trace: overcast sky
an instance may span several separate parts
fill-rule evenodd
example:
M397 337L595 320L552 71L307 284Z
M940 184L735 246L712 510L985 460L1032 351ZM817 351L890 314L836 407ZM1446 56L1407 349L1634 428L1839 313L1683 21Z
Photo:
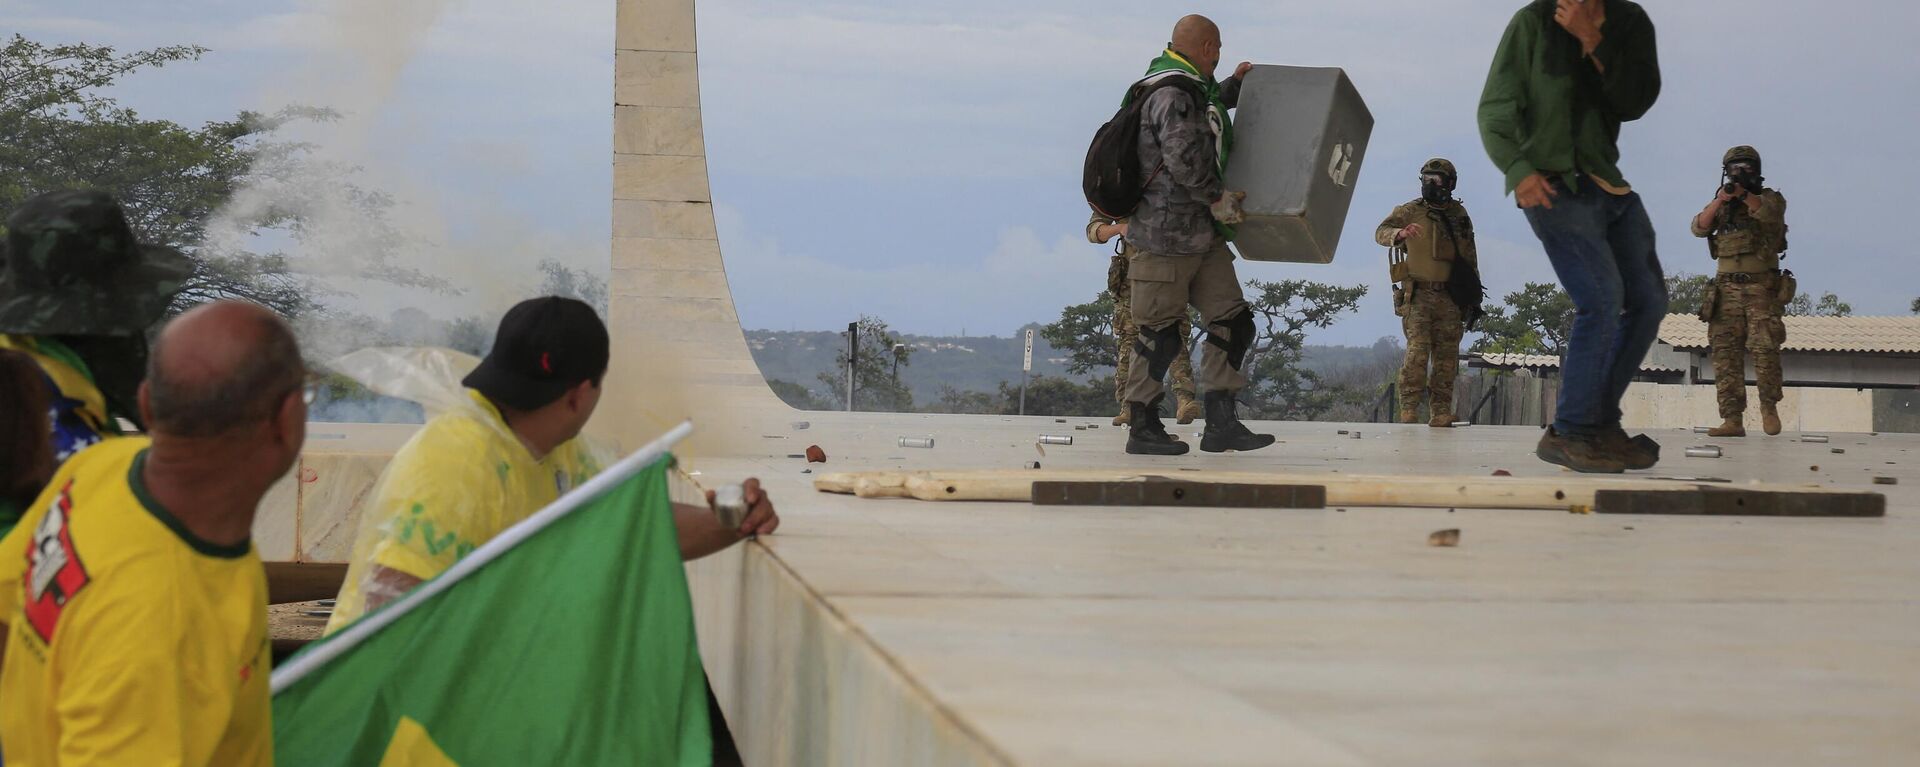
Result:
M699 35L707 141L723 249L746 326L830 330L865 312L908 332L1008 334L1025 322L1054 320L1063 305L1090 299L1103 286L1108 250L1083 242L1079 168L1088 140L1185 11L1209 13L1224 29L1226 70L1235 61L1345 67L1377 119L1338 256L1331 266L1242 263L1242 278L1299 278L1374 286L1360 313L1313 340L1362 344L1399 331L1386 301L1384 256L1369 234L1392 206L1416 196L1418 164L1435 154L1456 160L1493 298L1553 274L1479 144L1473 114L1490 55L1518 0L1233 1L1189 7L1136 1L809 2L702 0ZM470 311L514 293L543 254L581 265L605 264L609 226L613 0L61 0L0 0L0 26L42 41L107 42L125 48L196 42L214 50L202 60L132 79L116 94L146 115L193 123L291 103L345 104L358 130L329 136L402 200L404 219L436 247L422 262L485 283L459 302L430 304L443 313ZM1768 182L1790 198L1791 258L1804 290L1837 292L1861 314L1903 314L1919 290L1908 193L1920 176L1913 135L1920 122L1920 59L1911 40L1920 6L1907 0L1720 2L1648 3L1658 30L1666 89L1650 115L1624 127L1622 168L1651 210L1667 271L1706 272L1712 264L1685 224L1710 196L1724 148L1751 142L1765 155ZM344 36L369 33L401 37L391 84L340 63Z

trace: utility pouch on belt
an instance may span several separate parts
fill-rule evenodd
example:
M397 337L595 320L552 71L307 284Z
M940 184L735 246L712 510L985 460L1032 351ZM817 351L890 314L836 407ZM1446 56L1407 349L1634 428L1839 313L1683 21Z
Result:
M1783 308L1792 302L1797 293L1797 280L1790 270L1781 270L1777 277L1777 287L1774 302L1775 308Z
M1407 281L1410 276L1410 268L1407 263L1407 253L1403 244L1389 247L1388 254L1390 282L1399 283Z
M1702 299L1698 314L1698 318L1702 321L1711 323L1716 315L1720 296L1720 287L1717 281L1709 282Z

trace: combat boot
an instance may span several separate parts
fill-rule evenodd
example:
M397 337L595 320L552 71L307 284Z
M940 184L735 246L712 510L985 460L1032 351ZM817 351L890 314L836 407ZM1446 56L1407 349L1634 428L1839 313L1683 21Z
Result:
M1128 425L1130 418L1130 410L1126 403L1122 403L1122 408L1112 421L1112 425L1117 427Z
M1708 437L1744 437L1746 433L1741 419L1737 417L1725 418L1723 424L1708 431Z
M1164 395L1149 403L1127 402L1130 427L1126 450L1128 454L1174 456L1187 454L1191 447L1167 432L1159 416L1159 406Z
M1456 420L1454 416L1450 414L1435 414L1428 422L1429 426L1435 428L1450 428L1454 424Z
M1399 410L1398 417L1398 422L1404 424L1416 424L1420 422L1418 414L1418 409L1416 405L1413 407L1404 407Z
M1249 451L1267 447L1275 442L1275 436L1254 433L1238 420L1233 392L1219 390L1205 392L1204 401L1206 426L1202 436L1201 450L1205 452Z
M1203 417L1201 404L1189 396L1179 396L1178 401L1178 406L1176 410L1176 424L1185 425L1193 423L1197 419Z
M1624 458L1604 445L1601 438L1578 435L1562 435L1549 425L1536 448L1536 454L1541 460L1585 473L1621 473L1625 471L1626 465Z
M1763 431L1770 436L1778 435L1782 429L1782 425L1775 404L1762 402L1761 411L1763 422Z

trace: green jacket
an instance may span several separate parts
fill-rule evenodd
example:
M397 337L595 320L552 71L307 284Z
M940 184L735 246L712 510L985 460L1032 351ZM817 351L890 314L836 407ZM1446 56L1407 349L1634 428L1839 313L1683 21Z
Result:
M1509 194L1527 176L1537 171L1561 176L1571 189L1575 172L1592 175L1616 187L1627 186L1617 166L1619 152L1616 144L1621 123L1641 118L1656 101L1661 87L1653 24L1641 6L1627 0L1605 0L1606 20L1601 29L1603 40L1592 55L1604 68L1604 74L1583 56L1579 41L1553 21L1554 0L1536 0L1515 14L1496 51L1478 108L1479 129L1488 154L1504 175Z

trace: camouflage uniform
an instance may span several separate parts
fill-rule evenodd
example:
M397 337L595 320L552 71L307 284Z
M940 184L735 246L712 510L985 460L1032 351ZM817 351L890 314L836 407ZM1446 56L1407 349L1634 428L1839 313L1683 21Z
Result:
M1746 411L1746 357L1752 357L1758 393L1767 413L1783 398L1780 348L1785 339L1779 263L1786 239L1785 199L1779 192L1762 187L1756 210L1750 210L1743 200L1728 201L1709 228L1691 227L1695 236L1707 238L1717 274L1699 314L1709 325L1719 415L1736 424ZM1748 152L1757 157L1748 146L1728 151L1726 162Z
M1123 241L1111 259L1108 276L1108 289L1114 300L1113 326L1117 341L1117 368L1115 378L1115 401L1124 405L1126 388L1132 365L1132 347L1138 336L1131 314L1131 296L1127 257ZM1191 344L1186 344L1170 366L1169 372L1179 408L1190 408L1196 397L1191 357ZM1090 242L1100 244L1096 231L1099 226L1118 222L1095 213L1087 225L1086 233ZM1192 337L1191 322L1183 318L1179 325L1180 337L1188 339Z
M1465 317L1447 289L1455 259L1478 263L1471 220L1462 204L1450 199L1438 208L1419 198L1395 208L1376 230L1376 241L1389 248L1396 244L1399 231L1411 223L1420 223L1424 231L1404 242L1407 251L1405 287L1396 299L1396 312L1402 316L1406 340L1406 354L1398 381L1401 422L1416 422L1419 404L1430 397L1429 412L1437 426L1443 417L1450 422L1454 409L1454 390Z
M173 298L193 272L193 262L170 248L138 245L117 202L101 192L69 191L41 194L22 203L6 220L6 249L0 257L0 347L28 353L45 373L51 397L54 454L61 460L107 435L118 433L117 417L139 424L134 394L145 373L146 331L163 316Z

